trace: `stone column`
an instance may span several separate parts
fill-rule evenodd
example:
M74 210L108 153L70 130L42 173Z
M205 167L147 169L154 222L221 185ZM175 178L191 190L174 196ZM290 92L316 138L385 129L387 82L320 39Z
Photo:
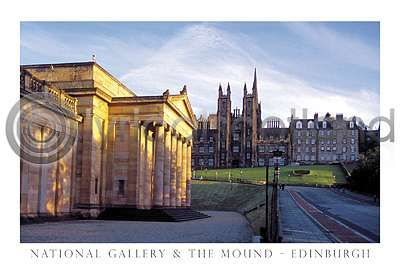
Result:
M138 160L139 142L140 142L139 138L140 133L139 132L139 125L138 121L131 120L129 123L129 128L128 151L128 170L127 175L128 173L127 186L127 202L129 205L133 205L137 204L136 197L137 190L138 170Z
M191 205L191 179L192 175L191 166L192 145L192 143L190 140L187 147L187 162L186 177L187 175L186 184L186 207L190 207Z
M177 146L176 153L177 151L176 166L176 205L177 207L181 207L181 194L182 188L181 190L182 184L182 137L179 135L177 142Z
M155 177L154 181L155 181L153 197L153 203L155 207L163 207L163 200L164 166L164 126L165 125L161 124L156 126L155 157L155 166L154 171L155 173L154 177Z
M146 137L145 164L145 171L144 192L144 208L147 209L151 209L152 205L152 198L151 194L152 190L152 186L153 166L153 131L149 130L148 129Z
M144 193L146 170L145 172L146 166L146 138L145 127L141 124L139 124L138 127L139 144L138 145L138 152L137 173L138 171L137 178L137 185L136 202L137 208L142 209L144 209Z
M114 160L114 151L115 137L116 121L117 120L113 119L112 120L108 125L109 125L108 133L107 154L107 179L105 187L105 201L106 205L112 204L113 194L113 185L114 181L113 172L114 166L113 168ZM82 174L83 176L83 171L85 168L82 164ZM82 177L81 184L82 186L83 179Z
M171 167L170 182L170 206L174 208L176 207L176 193L177 173L176 167L177 161L177 135L175 131L173 132L175 133L171 133L171 164L170 169Z
M186 207L186 185L187 177L186 173L187 169L187 141L184 137L184 139L182 139L182 163L181 167L182 172L181 179L181 205L182 207Z
M164 152L164 169L163 190L163 205L164 207L168 207L171 205L170 202L171 179L171 131L169 126L168 125L165 131Z

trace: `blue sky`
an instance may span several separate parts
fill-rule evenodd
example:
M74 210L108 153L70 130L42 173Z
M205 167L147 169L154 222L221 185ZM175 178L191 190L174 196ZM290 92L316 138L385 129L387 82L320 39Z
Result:
M379 83L380 67L379 23L369 22L340 22L334 23L320 22L139 22L22 22L21 27L21 64L70 62L91 60L91 54L96 53L97 62L118 78L139 95L159 95L167 89L176 93L186 83L191 103L196 114L216 112L216 104L219 82L225 87L230 82L232 93L233 107L238 106L240 109L244 82L251 86L254 68L257 67L259 94L262 105L262 117L277 116L285 120L290 115L290 108L296 108L299 117L303 108L307 108L309 117L315 112L324 113L344 113L345 117L358 115L366 122L379 115Z

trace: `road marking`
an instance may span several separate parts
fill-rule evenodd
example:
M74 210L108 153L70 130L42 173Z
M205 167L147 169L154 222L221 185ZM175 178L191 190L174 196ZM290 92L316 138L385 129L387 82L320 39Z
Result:
M287 191L297 205L315 222L325 230L330 235L338 242L362 243L371 242L375 242L364 235L342 223L334 218L326 214L317 208L312 204L308 202L296 191Z

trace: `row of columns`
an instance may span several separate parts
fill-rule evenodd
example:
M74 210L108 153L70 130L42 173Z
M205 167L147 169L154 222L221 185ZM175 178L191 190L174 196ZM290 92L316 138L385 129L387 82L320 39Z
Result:
M139 124L138 154L137 171L136 204L137 208L144 209L173 207L189 207L191 203L190 193L191 189L191 142L178 133L169 126L162 124L155 125L155 130L150 128L146 129L144 125Z

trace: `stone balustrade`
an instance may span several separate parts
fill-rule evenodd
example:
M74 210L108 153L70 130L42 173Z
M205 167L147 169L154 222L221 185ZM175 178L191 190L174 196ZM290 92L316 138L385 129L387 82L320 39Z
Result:
M70 96L61 90L52 86L46 82L36 78L26 70L22 70L20 73L20 89L25 91L27 93L45 93L48 99L52 99L52 101L60 107L71 112L76 115L77 111L77 104L78 100Z

